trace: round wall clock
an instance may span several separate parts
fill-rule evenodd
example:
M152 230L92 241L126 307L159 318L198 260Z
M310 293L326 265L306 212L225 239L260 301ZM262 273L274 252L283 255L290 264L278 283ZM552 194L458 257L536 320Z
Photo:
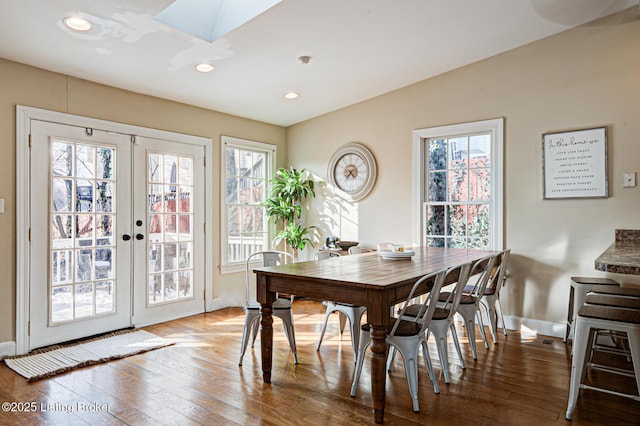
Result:
M327 174L329 182L344 193L344 198L353 201L358 201L364 198L374 187L377 175L377 168L374 156L366 147L358 143L348 143L341 147L333 154L329 163Z

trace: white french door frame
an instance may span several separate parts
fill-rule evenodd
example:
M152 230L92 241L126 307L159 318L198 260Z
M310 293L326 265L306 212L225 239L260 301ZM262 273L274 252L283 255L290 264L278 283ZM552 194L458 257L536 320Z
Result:
M16 354L28 353L29 347L29 315L30 305L29 294L30 232L31 214L29 202L30 198L30 132L32 120L45 121L53 123L97 129L107 132L113 132L192 144L204 147L205 153L205 224L207 231L212 229L212 184L213 180L212 165L213 141L207 138L130 125L18 105L16 109L16 319ZM213 269L212 262L204 261L204 283L205 295L213 295ZM205 234L205 260L211 256L213 245L210 231ZM210 298L205 297L203 303L205 312L211 309Z

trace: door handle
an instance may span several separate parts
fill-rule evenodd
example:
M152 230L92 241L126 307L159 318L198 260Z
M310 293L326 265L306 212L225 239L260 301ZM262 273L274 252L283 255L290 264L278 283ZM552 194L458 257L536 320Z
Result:
M122 239L125 241L129 241L131 238L131 236L127 234L123 234L125 235L122 235Z
M144 239L144 235L142 234L136 234L136 239L138 240L142 240Z

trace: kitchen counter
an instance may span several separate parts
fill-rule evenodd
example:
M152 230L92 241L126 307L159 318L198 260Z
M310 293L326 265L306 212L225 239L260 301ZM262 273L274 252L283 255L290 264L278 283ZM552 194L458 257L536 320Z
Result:
M640 230L623 230L615 229L615 242L600 255L595 261L595 269L606 272L625 274L640 275Z

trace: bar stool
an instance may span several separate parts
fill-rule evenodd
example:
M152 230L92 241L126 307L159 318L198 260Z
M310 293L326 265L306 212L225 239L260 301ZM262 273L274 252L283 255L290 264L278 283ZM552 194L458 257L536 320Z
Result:
M595 352L604 352L612 354L625 356L630 360L630 353L628 345L628 339L626 333L621 333L611 330L597 330L594 336L591 348L592 348L590 360L591 365L597 368L601 366L592 363L591 359ZM615 307L627 309L640 309L640 292L634 296L630 295L604 294L599 293L591 292L586 296L585 305L594 305L608 307ZM598 338L605 337L611 339L611 344L606 344ZM626 290L622 287L617 290ZM609 370L605 367L604 370Z
M607 278L581 277L571 277L571 283L569 299L567 320L564 341L565 342L572 338L573 332L573 324L575 320L575 312L584 304L587 293L595 289L610 286L615 286L619 287L620 285L617 281Z
M570 421L576 405L580 389L589 389L630 398L640 402L640 310L594 305L584 305L579 311L575 323L574 354L572 362L570 389L566 415L566 419ZM584 361L591 355L593 338L595 334L598 329L610 330L626 334L628 339L638 395L626 394L585 384L584 380L589 363ZM614 373L621 373L615 370L608 370Z

